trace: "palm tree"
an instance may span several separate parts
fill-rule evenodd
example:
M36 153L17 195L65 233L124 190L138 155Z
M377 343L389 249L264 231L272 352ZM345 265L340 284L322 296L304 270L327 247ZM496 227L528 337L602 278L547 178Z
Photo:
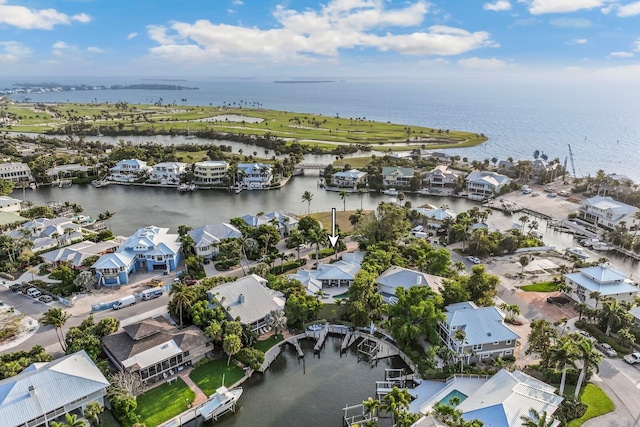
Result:
M458 329L454 334L453 338L458 342L458 356L460 360L460 362L461 374L463 371L463 365L464 361L463 354L464 345L466 338L466 333L464 329Z
M606 329L605 334L610 336L611 328L622 325L627 321L629 316L631 316L624 307L618 305L616 300L612 298L607 298L603 300L603 305L600 311L600 316L602 320L606 325Z
M394 422L398 417L400 412L405 411L409 406L409 402L411 397L407 390L408 389L400 389L397 387L393 387L393 389L383 397L382 404L381 402L380 408L384 410L388 413L392 413Z
M590 299L594 299L596 302L596 304L594 308L598 309L598 304L600 300L601 296L601 293L598 291L594 291L590 293L589 296Z
M360 197L360 208L362 211L363 207L363 197L366 192L364 189L360 188L359 190L358 188L358 194Z
M183 318L182 314L184 309L188 309L196 300L196 296L193 290L185 284L179 283L175 283L172 287L170 291L170 295L173 295L172 301L179 310L180 324L181 329L183 325Z
M546 411L538 413L535 409L531 408L529 410L529 416L521 416L522 423L522 427L551 427L555 425L556 421L552 416L548 416Z
M234 334L229 334L224 337L223 344L223 349L228 355L228 359L227 366L229 366L230 361L231 357L239 352L242 348L242 343L240 337Z
M312 230L309 232L308 239L309 243L316 246L316 264L319 259L319 255L320 245L327 241L327 232L323 229L319 230Z
M593 349L593 342L590 340L585 338L578 342L577 348L579 356L578 358L582 363L582 367L575 390L575 398L577 399L586 374L586 370L593 369L597 372L599 372L599 364L604 356Z
M350 195L345 189L341 190L339 194L343 203L343 211L346 211L346 198L350 196Z
M362 402L363 405L367 414L371 414L370 415L369 419L373 419L376 418L376 413L381 404L380 400L369 397L368 399Z
M562 345L558 345L551 348L549 352L549 357L548 364L555 366L562 366L562 374L559 392L561 396L563 395L566 381L567 368L570 366L576 369L575 360L577 356L575 347L572 341L567 341Z
M307 191L305 191L302 196L302 201L306 201L308 204L308 216L310 213L310 204L313 198L313 194L311 192Z
M71 316L60 308L50 308L39 320L40 323L44 325L49 325L54 327L60 344L63 351L66 351L65 338L63 327Z
M116 213L115 212L111 212L107 210L108 211L102 212L104 213L99 214L99 219L106 220L108 225L108 228L111 229L111 225L110 220Z

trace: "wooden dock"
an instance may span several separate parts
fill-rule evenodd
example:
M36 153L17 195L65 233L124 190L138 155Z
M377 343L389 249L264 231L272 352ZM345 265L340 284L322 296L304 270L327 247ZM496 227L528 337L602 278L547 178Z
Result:
M319 352L324 344L329 331L328 327L323 327L320 331L316 331L315 336L317 336L317 340L315 345L314 348L314 352Z
M348 331L344 337L341 346L341 352L342 352L346 351L355 340L355 336L350 332L352 331Z
M299 358L304 358L305 355L303 350L302 349L298 339L295 337L291 338L293 339L287 340L287 342L293 345L297 352Z

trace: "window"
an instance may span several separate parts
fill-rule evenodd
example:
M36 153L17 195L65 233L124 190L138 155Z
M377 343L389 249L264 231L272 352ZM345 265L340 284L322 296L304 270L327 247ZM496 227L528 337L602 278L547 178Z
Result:
M473 344L472 350L475 351L482 350L482 344L475 344L474 346Z
M490 357L490 354L483 354L482 357L482 359L486 359Z
M494 342L493 345L499 345L499 342Z
M512 350L506 350L504 354L506 355L510 355L512 354Z
M511 345L512 344L512 340L507 340L506 343L506 345Z

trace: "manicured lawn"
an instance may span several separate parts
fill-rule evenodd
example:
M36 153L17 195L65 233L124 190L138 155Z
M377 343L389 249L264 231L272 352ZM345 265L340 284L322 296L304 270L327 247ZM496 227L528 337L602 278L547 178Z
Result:
M342 167L347 164L354 168L364 168L370 164L372 160L371 156L367 157L358 157L346 158L337 160L333 163L334 167Z
M342 232L353 232L353 227L349 220L349 216L355 213L355 210L342 211L342 201L336 192L337 207L336 212L336 224ZM332 222L331 211L325 212L311 213L311 216L320 221L324 229L331 232ZM360 203L360 197L358 193L349 193L350 195L346 200L346 206L357 206L359 209ZM368 210L364 210L364 214L367 215L372 211ZM314 206L313 200L311 206L312 210Z
M605 393L598 387L592 384L587 384L582 393L581 394L581 402L589 406L584 416L578 419L574 420L567 424L567 427L578 427L588 420L613 411L615 410L615 406Z
M529 292L552 292L557 291L557 284L553 282L549 281L550 282L540 282L527 285L520 287L521 290Z
M216 389L222 385L223 374L224 376L224 385L229 386L233 385L244 376L244 370L232 363L227 367L227 358L210 361L193 369L189 376L208 397L214 393Z
M99 415L100 425L100 426L105 427L120 427L120 425L116 420L111 412L107 409L106 409Z
M320 309L318 316L319 319L325 319L330 321L333 319L339 319L341 314L346 310L346 305L338 305L334 303L332 304L324 304Z
M148 426L156 426L168 420L186 410L189 404L195 400L195 392L189 388L181 378L178 378L170 384L165 383L148 391L137 397L137 407L136 412L140 417L140 421Z
M277 338L274 336L272 336L265 340L258 340L254 346L255 348L264 352L265 352L271 348L279 342L283 341L283 339L282 335L278 335Z

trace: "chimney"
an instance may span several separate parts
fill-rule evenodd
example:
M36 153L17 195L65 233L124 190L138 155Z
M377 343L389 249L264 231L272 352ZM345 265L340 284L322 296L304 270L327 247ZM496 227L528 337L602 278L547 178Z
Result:
M417 285L420 286L422 285L422 278L424 278L420 275L418 275L417 278Z
M323 261L318 261L317 264L317 269L318 271L322 270L323 263L321 262Z
M32 385L28 387L28 390L31 397L35 397L35 390L33 385Z
M245 299L243 294L240 294L238 297L238 303L243 303Z

